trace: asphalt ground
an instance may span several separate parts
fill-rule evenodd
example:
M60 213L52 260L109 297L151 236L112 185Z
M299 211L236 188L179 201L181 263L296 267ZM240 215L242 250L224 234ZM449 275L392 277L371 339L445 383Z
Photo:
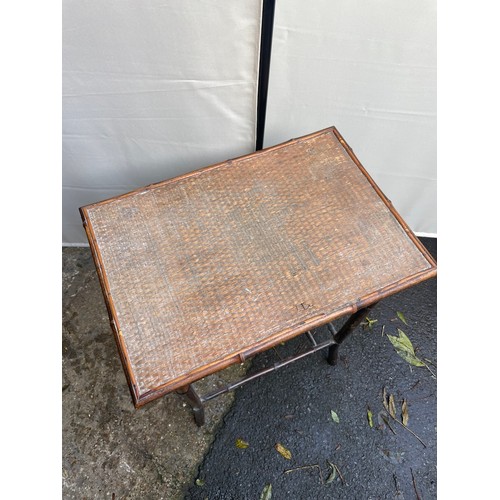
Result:
M326 350L310 356L247 384L236 391L233 405L216 432L215 439L185 497L190 499L231 500L258 499L270 490L273 499L436 499L437 354L436 279L432 279L383 300L376 305L369 314L371 325L360 326L341 346L339 363L334 368L326 363ZM254 372L304 348L307 340L303 336L255 357L248 373ZM412 343L417 357L425 362L427 366L413 366L399 356L387 335L398 336L398 329L402 329ZM384 407L383 388L394 397L395 420ZM437 240L428 238L420 238L432 254L437 257ZM408 420L406 428L402 425L402 400L407 404ZM275 448L280 443L291 455L290 459L283 457ZM316 332L318 340L329 334L325 327ZM372 413L372 427L369 421L368 410ZM332 410L338 416L338 423L332 416Z

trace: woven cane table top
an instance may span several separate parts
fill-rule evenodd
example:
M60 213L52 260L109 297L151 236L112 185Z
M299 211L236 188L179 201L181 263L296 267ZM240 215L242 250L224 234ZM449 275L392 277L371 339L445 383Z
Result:
M136 407L256 353L436 275L435 263L366 172L334 127L256 153L209 167L82 208L81 213L100 279L122 361Z

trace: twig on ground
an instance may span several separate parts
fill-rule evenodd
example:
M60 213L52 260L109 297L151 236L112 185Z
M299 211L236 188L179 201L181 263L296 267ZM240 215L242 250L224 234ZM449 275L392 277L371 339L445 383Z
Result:
M423 360L423 362L425 366L429 371L436 380L437 378L436 374L432 371L428 365Z
M314 468L317 468L320 478L320 480L323 484L323 478L320 466L317 464L313 464L311 465L306 465L293 468L285 470L283 474L286 474L299 470Z
M412 434L415 438L419 440L422 445L426 448L427 446L417 434L404 424L389 414L389 415L392 419L403 427Z
M334 466L336 470L339 475L339 476L341 480L343 485L344 484L345 486L345 482L344 478L341 473L337 465L335 464L332 465Z
M396 474L393 474L393 478L395 485L396 490L396 494L398 497L401 493L400 489L399 488L399 482L397 477Z
M394 435L398 435L396 433L390 424L388 419L385 417L386 413L385 412L381 412L381 418L382 418L384 422L388 427Z
M412 477L413 486L414 488L417 500L421 500L421 498L418 492L416 485L416 483L414 475L412 469L410 468L411 473Z

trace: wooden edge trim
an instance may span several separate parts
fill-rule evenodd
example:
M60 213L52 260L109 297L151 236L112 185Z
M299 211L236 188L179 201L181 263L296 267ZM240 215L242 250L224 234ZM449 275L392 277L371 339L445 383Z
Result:
M353 161L365 176L379 196L386 205L412 241L428 261L432 268L437 268L436 262L427 250L399 214L389 199L383 192L366 170L356 156L352 149L347 143L335 127L329 128L339 141L344 149L349 155Z
M114 304L111 296L109 284L104 268L101 255L99 251L94 232L86 208L83 207L79 209L83 224L89 243L89 245L96 269L107 309L111 327L119 353L120 358L127 380L134 404L136 404L140 396L138 387L132 369L128 353L119 324Z
M435 267L424 270L358 299L355 303L346 305L328 314L324 313L319 314L296 325L281 331L269 337L264 341L249 347L194 370L163 385L140 395L137 401L134 401L135 407L139 408L156 399L207 376L234 364L241 363L242 359L246 359L312 329L320 327L332 321L348 314L353 314L358 310L380 301L380 300L433 277L437 274Z

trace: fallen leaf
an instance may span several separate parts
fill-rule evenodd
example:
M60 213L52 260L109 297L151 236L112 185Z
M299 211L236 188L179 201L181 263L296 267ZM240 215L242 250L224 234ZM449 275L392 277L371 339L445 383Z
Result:
M199 478L197 478L195 482L196 485L201 487L202 486L205 484L204 480L203 480Z
M390 415L394 418L396 418L396 409L394 397L392 394L389 397L389 411Z
M290 460L291 460L292 456L291 452L280 443L275 444L275 448L285 459Z
M336 477L336 470L335 465L328 461L329 466L331 470L329 475L325 483L326 484L333 482Z
M398 352L399 355L406 361L410 364L414 366L426 366L419 358L414 355L409 354L411 353Z
M266 484L261 494L260 499L261 500L271 500L272 496L272 484L268 483L270 484Z
M248 447L249 445L249 443L240 438L238 438L237 440L236 438L235 444L237 448L244 449Z
M400 342L405 348L406 349L413 354L415 354L413 346L410 340L405 333L405 332L398 328L399 340Z
M367 317L366 316L365 321L363 324L364 326L371 330L372 329L374 324L379 321L376 319L371 319Z
M383 402L385 409L389 412L388 398L385 386L383 388Z
M333 465L337 472L343 485L345 485L346 484L344 478L341 473L339 467L335 464L333 464Z
M426 366L424 362L419 359L415 354L413 346L410 340L402 330L398 329L399 337L388 335L387 336L395 348L399 356L412 365L417 366Z
M402 405L402 415L401 413L402 418L402 422L406 427L408 424L409 420L409 416L407 403L406 399L404 399Z
M379 423L381 418L384 423L385 423L392 433L396 435L396 433L392 427L389 422L389 417L385 412L381 411L380 413L379 411ZM386 427L381 426L383 430Z
M398 318L406 325L408 325L408 324L403 313L399 311L397 313Z
M373 415L369 407L367 410L367 416L368 422L370 427L373 428Z
M336 412L332 410L331 411L331 417L332 419L335 423L339 423L340 421L338 416Z

